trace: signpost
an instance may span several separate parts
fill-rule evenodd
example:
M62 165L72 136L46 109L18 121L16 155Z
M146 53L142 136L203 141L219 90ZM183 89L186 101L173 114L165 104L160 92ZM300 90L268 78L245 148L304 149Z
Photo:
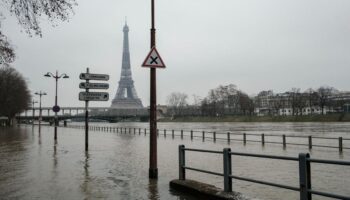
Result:
M95 80L108 81L109 79L109 75L103 74L95 74L85 73L81 73L80 75L80 79L83 80Z
M145 59L142 65L144 67L163 68L165 68L165 65L162 59L155 46L154 45Z
M79 100L82 101L108 101L109 99L109 93L105 92L80 92L79 95Z
M79 85L80 90L81 89L85 89L85 92L80 92L79 95L79 100L81 101L85 101L85 149L87 152L88 148L88 129L89 131L88 122L88 105L89 101L108 101L109 99L109 93L105 92L89 92L89 89L108 89L110 84L106 83L90 83L89 80L109 81L109 75L103 74L91 74L89 73L89 69L88 67L86 73L81 73L79 77L80 77L81 80L85 80L85 82L81 82Z
M58 105L54 105L56 106L53 106L52 110L56 113L58 113L60 111L60 107Z
M107 89L109 88L109 84L107 83L90 83L82 82L79 84L79 88L82 89Z

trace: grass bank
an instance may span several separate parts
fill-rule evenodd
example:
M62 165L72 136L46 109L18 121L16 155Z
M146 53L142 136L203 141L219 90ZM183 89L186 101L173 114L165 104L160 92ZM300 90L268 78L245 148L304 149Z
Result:
M211 117L206 116L186 117L177 117L173 119L169 118L163 118L158 120L161 122L350 122L350 114L328 114L326 115L295 116L233 116Z

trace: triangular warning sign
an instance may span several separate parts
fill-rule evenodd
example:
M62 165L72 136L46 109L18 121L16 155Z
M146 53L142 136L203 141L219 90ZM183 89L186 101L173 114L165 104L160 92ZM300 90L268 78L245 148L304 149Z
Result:
M165 68L165 65L163 61L155 47L153 47L147 56L142 65L143 67L160 68Z

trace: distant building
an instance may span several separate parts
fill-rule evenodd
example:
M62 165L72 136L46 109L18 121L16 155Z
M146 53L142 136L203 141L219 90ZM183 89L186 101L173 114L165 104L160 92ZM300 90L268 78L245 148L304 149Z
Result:
M278 116L303 115L315 115L322 114L322 110L319 104L319 98L310 96L310 94L306 93L299 93L295 96L290 92L274 94L272 90L260 92L254 99L255 110L255 114L259 116L273 115ZM342 92L337 92L328 97L327 103L324 108L324 114L331 113L350 112L350 92L346 91L340 91Z

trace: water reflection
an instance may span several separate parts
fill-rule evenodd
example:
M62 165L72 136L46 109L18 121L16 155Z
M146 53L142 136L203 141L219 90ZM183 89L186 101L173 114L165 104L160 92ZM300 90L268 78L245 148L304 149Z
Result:
M85 153L85 158L83 168L83 181L81 185L81 189L84 194L85 194L85 198L83 199L89 199L90 195L89 185L90 181L89 168L90 167L89 162L90 155L86 150Z
M154 179L150 179L148 185L148 199L153 200L158 200L159 198L158 185L158 181Z

